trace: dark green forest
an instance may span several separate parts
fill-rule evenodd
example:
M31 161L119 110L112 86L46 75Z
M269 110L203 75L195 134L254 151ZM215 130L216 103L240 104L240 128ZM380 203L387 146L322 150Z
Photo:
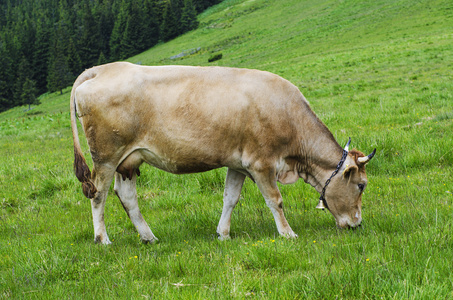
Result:
M37 96L46 92L60 91L71 84L84 69L97 65L126 58L144 51L160 42L165 42L198 27L197 14L223 0L0 0L0 112L16 106L38 104Z

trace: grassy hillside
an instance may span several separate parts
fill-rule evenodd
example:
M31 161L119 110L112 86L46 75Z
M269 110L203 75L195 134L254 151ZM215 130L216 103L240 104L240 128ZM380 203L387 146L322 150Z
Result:
M217 242L215 232L222 208L224 169L199 174L176 176L143 165L138 185L139 200L143 215L160 242L154 245L142 245L133 226L115 196L108 195L105 224L113 244L106 247L94 244L90 205L72 172L72 140L69 122L69 88L62 94L42 95L41 105L27 112L23 106L0 114L0 298L249 298L346 298L350 299L383 298L452 298L453 224L453 4L450 0L437 1L245 0L226 0L201 14L199 29L133 57L128 61L149 65L213 65L252 68L274 72L296 84L308 99L313 109L342 145L351 136L353 146L367 153L377 147L377 155L367 167L369 184L364 196L363 216L364 226L357 231L337 230L332 215L315 210L319 194L303 182L281 187L287 219L300 238L292 241L279 237L271 214L255 185L247 179L232 220L232 241ZM208 58L222 52L222 59L209 63ZM170 58L181 53L188 54L176 59Z

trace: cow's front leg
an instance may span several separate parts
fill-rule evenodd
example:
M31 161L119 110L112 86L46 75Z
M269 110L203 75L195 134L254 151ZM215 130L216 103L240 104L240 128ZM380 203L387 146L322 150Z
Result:
M120 200L127 214L131 220L138 232L143 243L152 243L158 240L154 235L150 229L148 225L144 219L140 211L138 204L136 188L136 176L135 172L134 172L131 180L127 178L123 181L121 174L117 173L115 175L115 180L114 189L116 194Z
M295 234L289 225L284 215L283 208L283 200L277 185L276 178L274 170L265 170L261 172L254 172L252 175L255 180L257 185L273 215L276 223L279 234L286 237L297 237L297 234Z
M225 183L225 187L223 201L223 208L221 217L217 228L217 232L220 240L230 239L230 227L232 211L238 202L245 177L245 175L229 168L227 172Z

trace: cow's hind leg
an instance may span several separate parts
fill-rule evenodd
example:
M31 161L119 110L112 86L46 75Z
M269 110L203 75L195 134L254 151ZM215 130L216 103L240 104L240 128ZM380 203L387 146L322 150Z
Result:
M230 225L232 212L234 208L238 202L240 195L241 190L246 176L243 174L231 169L228 169L225 182L225 186L223 202L223 208L221 217L217 228L217 232L220 240L229 239Z
M114 170L101 166L95 164L93 171L92 176L94 184L97 190L94 196L91 200L92 214L94 230L94 239L95 243L105 244L109 244L111 243L108 237L106 230L104 218L105 205L108 192L111 183L113 178Z
M141 240L145 243L152 243L158 240L154 235L147 224L142 215L138 206L137 194L136 189L136 176L135 171L131 179L126 178L123 180L121 174L117 173L115 175L115 180L114 189L124 208L129 217L140 235Z
M283 200L277 185L276 178L274 170L265 170L261 172L256 172L252 173L253 178L254 178L259 189L265 199L267 205L270 209L274 217L277 227L278 231L282 236L289 237L297 237L289 225L284 215L283 208Z

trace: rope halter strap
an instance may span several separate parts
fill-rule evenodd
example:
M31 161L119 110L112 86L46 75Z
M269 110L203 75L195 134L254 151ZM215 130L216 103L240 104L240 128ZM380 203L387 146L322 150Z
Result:
M350 143L351 142L351 138L350 137L343 151L343 155L336 168L329 178L327 179L323 188L319 199L319 203L316 208L318 208L324 210L325 208L328 209L328 205L326 200L325 197L325 192L327 187L331 181L332 178L337 174L344 163L347 157Z

